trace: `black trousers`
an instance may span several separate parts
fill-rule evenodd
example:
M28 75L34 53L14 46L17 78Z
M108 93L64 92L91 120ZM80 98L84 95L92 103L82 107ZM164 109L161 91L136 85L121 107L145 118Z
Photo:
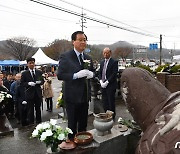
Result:
M15 106L14 110L15 108L14 112L15 118L20 121L20 104L18 103L19 102L14 100L14 108Z
M105 90L103 87L102 92L102 100L103 106L105 113L108 109L109 110L114 112L113 118L115 118L116 113L115 108L115 95L116 89L109 89L105 88Z
M53 108L53 104L52 97L48 98L46 98L47 108L47 110L51 110L51 112Z
M75 135L77 132L77 131L79 132L86 131L87 126L88 114L88 106L89 106L87 102L79 103L72 103L66 102L66 108L68 120L68 126L73 132L74 133L69 135L69 139L72 139Z
M23 102L19 103L19 108L20 118L22 126L26 126L28 124L27 119L27 104L23 104L21 103Z
M36 123L38 123L42 122L41 115L41 108L42 98L38 97L38 96L36 93L32 99L27 99L27 118L28 124L33 124L34 122L34 108L35 106L36 118Z

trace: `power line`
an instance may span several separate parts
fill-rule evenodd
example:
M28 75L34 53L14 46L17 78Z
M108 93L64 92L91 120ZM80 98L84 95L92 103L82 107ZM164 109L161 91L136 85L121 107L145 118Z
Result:
M141 32L136 31L123 27L109 23L98 19L93 18L88 16L84 16L84 18L94 21L99 23L104 24L108 26L109 26L120 29L134 33L146 36L157 38L160 38L153 35L149 34L148 34ZM39 4L44 5L48 7L50 7L61 11L75 15L81 17L82 15L82 14L66 9L52 4L39 0L29 0L31 1Z
M6 8L17 11L26 13L32 15L39 16L40 17L52 19L56 20L60 20L66 22L73 22L75 21L71 21L57 18L51 17L46 16L38 14L25 11L17 9L3 5L0 4L0 6ZM0 10L1 11L15 14L26 16L27 15L25 15L18 13L12 12L5 10Z
M119 23L123 24L132 28L138 29L145 32L152 33L148 31L142 29L128 24L118 20L108 17L103 15L90 10L85 8L82 9L92 13L100 16L111 20ZM64 2L65 3L76 7L81 9L82 7L79 6L72 3L68 2L64 0L58 0Z

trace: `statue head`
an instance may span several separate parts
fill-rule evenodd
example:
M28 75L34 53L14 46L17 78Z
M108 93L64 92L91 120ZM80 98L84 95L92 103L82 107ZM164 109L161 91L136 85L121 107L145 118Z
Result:
M128 109L131 113L134 119L139 125L144 132L148 126L152 123L158 113L163 107L166 103L168 99L168 98L171 94L169 90L158 81L155 78L152 74L145 70L140 68L132 67L134 68L128 68L124 70L121 76L121 89L123 98L126 104Z

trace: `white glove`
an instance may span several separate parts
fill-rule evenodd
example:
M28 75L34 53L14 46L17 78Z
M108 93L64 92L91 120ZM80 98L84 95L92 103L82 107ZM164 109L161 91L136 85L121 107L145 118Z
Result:
M94 74L92 71L87 70L87 79L89 79L93 78Z
M82 78L87 76L87 70L83 69L85 70L81 70L78 72L74 74L78 77L76 78Z
M100 84L102 88L105 88L105 82L104 84L102 80L100 80Z
M104 87L106 88L108 86L109 82L108 79L105 83L104 81Z
M103 83L101 79L100 82L101 88Z
M41 81L36 81L36 84L41 84Z
M28 85L31 86L35 86L37 84L34 82L28 82Z
M107 81L103 83L101 79L100 82L102 88L106 88L109 82Z
M23 106L24 105L28 103L25 101L22 102Z

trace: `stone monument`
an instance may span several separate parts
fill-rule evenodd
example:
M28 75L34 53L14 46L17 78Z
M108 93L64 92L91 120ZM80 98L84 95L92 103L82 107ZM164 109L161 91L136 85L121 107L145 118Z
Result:
M123 98L126 104L128 109L132 115L134 119L140 126L143 132L143 134L139 142L136 150L136 154L180 154L180 91L172 93L157 80L155 78L152 74L145 70L140 68L128 68L123 71L121 78L121 90Z

